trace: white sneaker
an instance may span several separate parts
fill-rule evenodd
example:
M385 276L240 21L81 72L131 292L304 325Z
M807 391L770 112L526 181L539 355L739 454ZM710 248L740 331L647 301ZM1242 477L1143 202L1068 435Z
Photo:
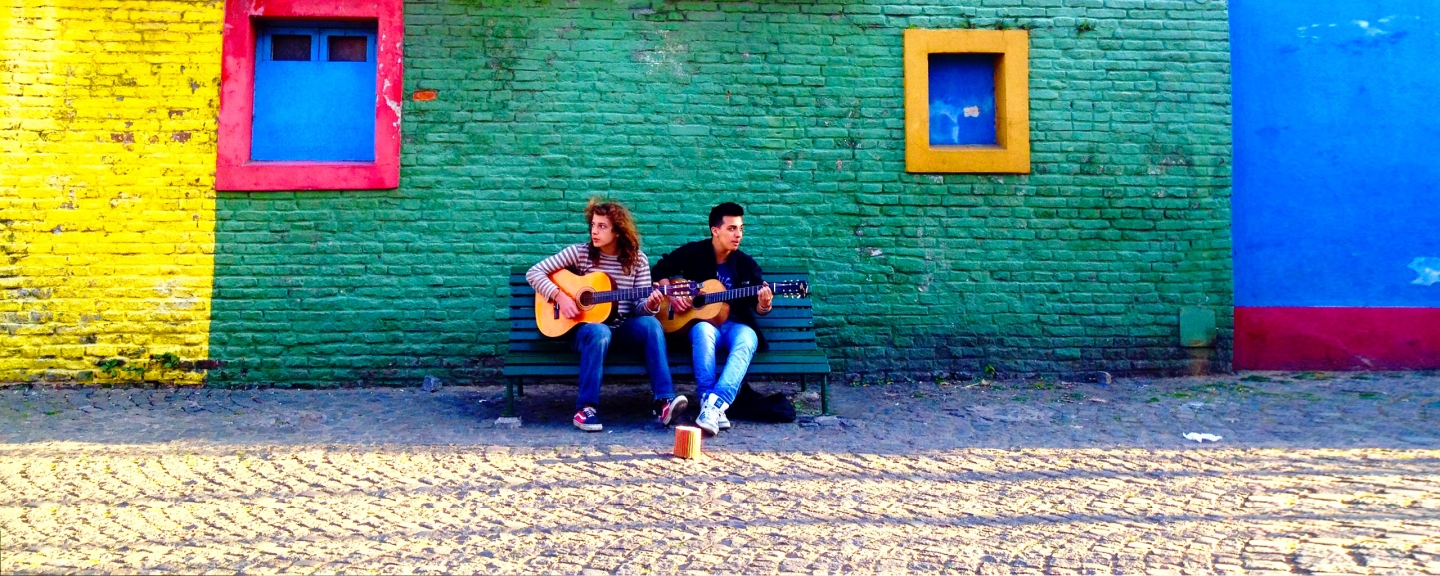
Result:
M720 422L724 417L724 411L729 405L719 400L717 395L709 394L704 397L700 414L696 421L696 425L712 436L718 434L720 428Z
M724 411L721 411L717 422L719 430L727 430L731 428L731 423L726 415Z

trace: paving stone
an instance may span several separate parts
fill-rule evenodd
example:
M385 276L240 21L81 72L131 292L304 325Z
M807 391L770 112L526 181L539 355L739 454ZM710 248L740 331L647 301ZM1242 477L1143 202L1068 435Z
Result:
M648 398L644 386L606 388L606 433L585 434L569 426L572 386L529 385L519 407L524 428L498 428L494 388L444 387L433 393L386 390L59 390L23 387L0 390L0 528L5 536L0 573L274 572L839 572L956 571L982 573L1296 572L1421 573L1434 571L1440 546L1440 445L1413 442L1433 435L1434 415L1417 407L1440 398L1440 377L1421 373L1304 379L1271 374L1161 380L1118 379L1109 386L1023 382L933 382L835 388L836 426L735 422L735 428L705 442L707 459L681 462L668 457L674 433L648 426ZM1222 445L1187 442L1179 435L1190 430L1223 434ZM1306 424L1333 412L1351 415L1347 428ZM796 391L794 383L764 383L763 391ZM1180 430L1175 423L1179 413L1194 414ZM192 402L215 409L191 413Z

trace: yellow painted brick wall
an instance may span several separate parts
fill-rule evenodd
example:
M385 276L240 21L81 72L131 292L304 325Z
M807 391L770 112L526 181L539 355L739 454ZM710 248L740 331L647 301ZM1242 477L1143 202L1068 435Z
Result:
M75 0L0 0L0 243L0 382L49 381L111 382L140 380L142 374L118 370L110 377L96 363L121 356L131 369L146 367L143 379L185 383L200 383L203 371L163 368L152 356L171 354L188 361L207 358L214 238L214 176L223 1Z

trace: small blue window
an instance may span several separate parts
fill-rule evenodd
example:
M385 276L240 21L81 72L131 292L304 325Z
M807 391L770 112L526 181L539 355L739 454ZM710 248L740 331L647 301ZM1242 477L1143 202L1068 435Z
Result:
M375 158L375 125L377 88L376 27L343 23L310 23L289 22L265 25L258 34L256 50L255 90L251 158L256 161L340 161L373 162Z
M994 54L949 54L938 53L929 55L929 83L930 145L997 145L997 138L995 91L995 72L999 58Z

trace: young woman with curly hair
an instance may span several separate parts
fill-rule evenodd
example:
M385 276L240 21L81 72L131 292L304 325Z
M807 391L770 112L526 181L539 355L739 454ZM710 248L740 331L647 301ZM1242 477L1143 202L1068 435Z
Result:
M645 256L640 250L640 239L630 212L620 204L612 202L601 202L599 198L592 198L584 211L586 220L591 226L591 241L587 248L587 254L593 266L598 266L606 248L602 248L606 230L610 231L610 238L613 243L613 250L607 253L615 256L621 266L623 275L631 275L638 261L644 260ZM597 231L595 216L599 216L610 223L608 227L602 225ZM648 269L648 261L644 262Z
M582 430L593 432L603 429L598 414L600 389L604 358L613 339L621 348L643 349L654 398L652 407L658 422L666 426L687 407L687 398L675 394L667 358L663 327L654 316L664 296L659 290L652 290L647 298L633 302L617 302L616 313L605 324L595 323L581 324L573 333L573 348L581 354L578 398L573 423ZM631 289L652 285L649 262L640 245L640 239L630 212L620 204L593 198L584 211L589 227L589 241L571 245L529 269L526 279L536 291L557 303L561 314L568 318L578 318L582 313L571 296L564 293L548 276L562 268L581 275L597 271L610 275L615 289Z

